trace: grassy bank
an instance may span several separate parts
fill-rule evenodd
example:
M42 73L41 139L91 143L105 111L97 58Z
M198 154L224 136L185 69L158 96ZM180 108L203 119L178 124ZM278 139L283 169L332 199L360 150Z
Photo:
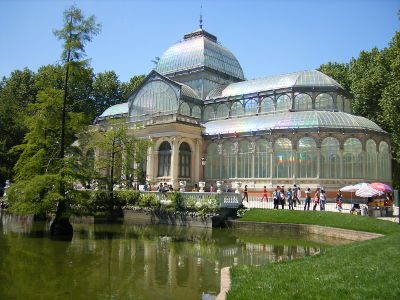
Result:
M275 263L267 266L253 267L247 266L233 267L231 271L232 286L228 294L228 299L321 299L394 299L400 297L400 287L398 283L400 276L400 225L393 223L365 217L334 213L291 211L251 210L241 219L248 221L312 224L381 233L387 235L381 238L327 249L322 255L291 261Z

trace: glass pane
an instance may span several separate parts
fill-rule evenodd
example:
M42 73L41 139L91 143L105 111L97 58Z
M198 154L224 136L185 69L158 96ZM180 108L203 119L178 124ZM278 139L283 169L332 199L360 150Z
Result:
M217 107L216 114L216 118L227 118L229 114L229 109L227 105L225 104L219 104Z
M270 97L268 97L264 99L263 100L261 103L261 112L271 112L275 111L275 108L273 99Z
M291 99L288 95L281 95L277 100L276 111L286 110L291 109L292 106Z
M307 94L300 94L295 97L295 109L298 110L311 110L312 108L312 98Z
M324 93L318 95L315 100L315 109L319 110L332 109L333 109L333 99L331 95Z
M246 115L255 114L258 112L258 102L256 100L252 99L250 100L248 100L245 105L245 113Z
M231 107L231 116L240 116L244 114L244 110L243 106L241 102L233 102L232 106Z

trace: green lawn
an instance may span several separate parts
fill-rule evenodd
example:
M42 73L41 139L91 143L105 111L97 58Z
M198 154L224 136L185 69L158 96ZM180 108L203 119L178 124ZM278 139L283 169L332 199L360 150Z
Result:
M365 299L395 299L400 297L400 225L367 217L356 216L345 214L321 212L256 210L251 210L241 219L248 221L257 221L324 225L328 226L382 233L387 235L385 237L326 249L322 255L291 261L275 263L266 266L254 267L250 266L232 267L231 272L232 285L228 295L228 299Z

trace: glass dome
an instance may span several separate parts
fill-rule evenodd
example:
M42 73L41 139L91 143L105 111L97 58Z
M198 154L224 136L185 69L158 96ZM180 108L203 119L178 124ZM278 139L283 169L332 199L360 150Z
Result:
M244 76L243 71L237 59L230 51L218 43L216 37L202 29L199 29L184 36L184 40L172 46L164 52L155 68L156 71L163 75L167 75L201 67L206 67L231 76L240 80L244 80Z

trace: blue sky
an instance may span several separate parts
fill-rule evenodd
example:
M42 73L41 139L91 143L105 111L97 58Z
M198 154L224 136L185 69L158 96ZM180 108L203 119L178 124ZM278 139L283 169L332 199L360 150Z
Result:
M357 57L361 50L369 50L374 47L384 48L400 27L397 12L400 8L400 1L383 0L369 1L334 0L328 1L297 1L293 0L257 1L248 0L204 1L195 0L179 1L77 0L73 1L61 0L0 0L0 76L9 76L11 71L27 67L35 71L42 65L58 63L61 52L61 42L54 37L52 30L62 28L62 12L73 3L83 10L86 16L94 14L102 25L102 32L86 48L87 55L96 73L108 70L114 70L123 82L134 75L147 74L155 65L150 61L161 54L170 46L183 38L183 35L198 28L200 5L203 5L204 29L217 36L220 43L233 52L241 64L247 79L317 68L322 64L330 61L347 62L353 57Z

